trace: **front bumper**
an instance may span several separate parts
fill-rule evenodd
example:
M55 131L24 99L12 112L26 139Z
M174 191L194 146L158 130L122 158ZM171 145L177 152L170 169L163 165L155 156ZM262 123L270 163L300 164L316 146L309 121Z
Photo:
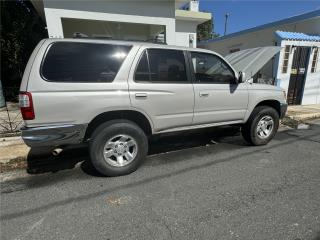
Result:
M85 133L87 125L83 124L71 125L42 126L44 127L24 127L21 129L22 133L22 137L24 141L28 146L33 147L37 147L48 146L53 147L65 145L69 145L82 143Z
M286 103L281 103L280 106L280 119L284 118L285 115L287 110L288 104Z

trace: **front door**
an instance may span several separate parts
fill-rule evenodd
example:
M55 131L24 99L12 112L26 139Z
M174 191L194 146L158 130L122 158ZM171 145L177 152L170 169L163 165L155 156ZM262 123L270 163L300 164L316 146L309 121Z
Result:
M247 84L245 83L235 84L235 73L227 63L223 59L216 55L207 53L197 52L191 52L191 64L193 67L194 84L195 100L195 104L193 124L197 125L202 124L206 124L226 122L233 122L242 121L244 118L246 113L248 102L248 93Z
M310 48L308 47L297 47L294 53L292 65L290 78L288 90L287 99L288 104L293 105L297 105L301 104L302 100L303 93L307 68L307 63L309 55Z
M150 48L146 49L140 49L134 64L130 76L129 82L130 98L132 106L150 117L153 123L154 130L157 131L167 130L171 128L188 126L192 124L193 111L194 105L194 94L190 76L188 73L188 69L184 51L171 49L159 48Z

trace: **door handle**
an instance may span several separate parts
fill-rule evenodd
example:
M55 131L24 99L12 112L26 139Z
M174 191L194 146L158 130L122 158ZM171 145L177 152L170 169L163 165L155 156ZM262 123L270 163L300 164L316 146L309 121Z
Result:
M135 98L138 98L143 99L147 98L147 93L136 93L135 96Z
M201 97L208 97L209 95L209 93L205 92L200 92L199 95Z

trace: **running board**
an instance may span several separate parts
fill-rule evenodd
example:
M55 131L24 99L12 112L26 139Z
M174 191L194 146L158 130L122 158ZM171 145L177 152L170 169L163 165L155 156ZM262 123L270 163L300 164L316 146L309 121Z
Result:
M237 120L239 121L232 121L226 122L214 123L206 124L194 125L182 127L172 128L164 130L158 131L159 132L154 132L154 134L159 134L173 132L184 131L188 130L192 130L202 128L214 127L218 126L229 125L237 124L241 124L245 123L241 120Z

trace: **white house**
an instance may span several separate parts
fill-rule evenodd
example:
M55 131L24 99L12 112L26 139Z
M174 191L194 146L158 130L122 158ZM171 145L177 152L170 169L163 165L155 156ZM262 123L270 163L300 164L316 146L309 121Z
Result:
M267 46L282 46L281 52L261 69L259 73L253 76L255 82L266 81L284 88L287 92L287 99L289 104L320 104L320 64L318 64L320 56L320 10L310 12L306 13L238 32L204 42L200 43L200 47L213 50L223 55L246 49Z
M92 38L99 38L129 40L150 41L155 41L175 45L196 47L196 35L197 25L211 19L211 13L199 12L199 1L171 0L106 0L92 1L70 0L66 1L56 0L31 0L34 6L46 22L49 38L60 38L86 36Z

